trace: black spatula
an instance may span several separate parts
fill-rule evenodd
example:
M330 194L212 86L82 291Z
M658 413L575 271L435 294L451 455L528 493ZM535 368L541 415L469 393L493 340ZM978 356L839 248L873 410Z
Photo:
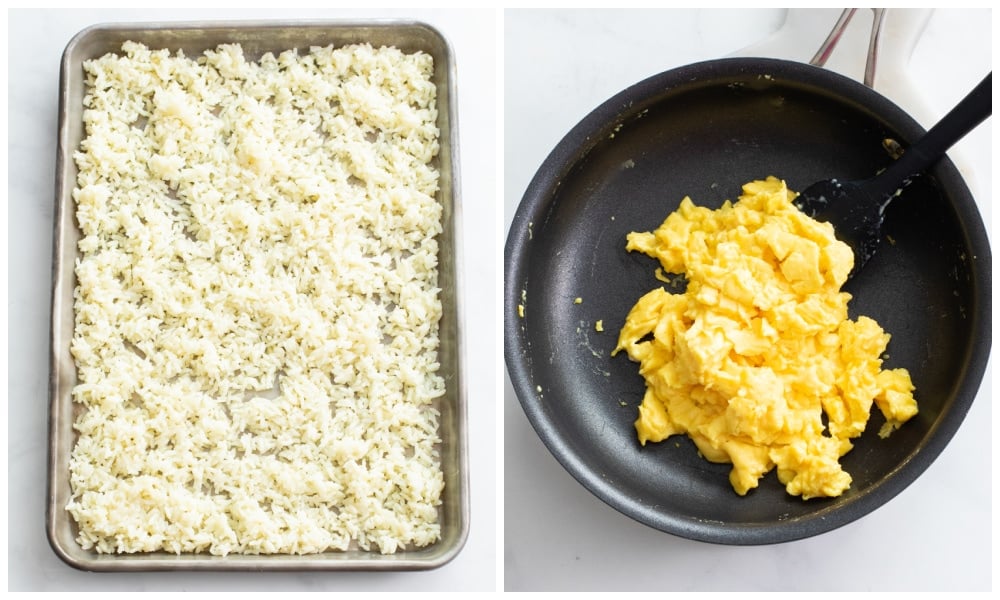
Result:
M795 200L795 205L806 214L818 220L833 224L837 238L848 244L854 252L855 261L851 276L857 273L876 252L886 206L908 186L912 179L943 157L949 148L991 115L992 106L991 73L918 141L905 150L904 154L883 171L870 179L855 181L844 181L833 179L818 182L805 189Z

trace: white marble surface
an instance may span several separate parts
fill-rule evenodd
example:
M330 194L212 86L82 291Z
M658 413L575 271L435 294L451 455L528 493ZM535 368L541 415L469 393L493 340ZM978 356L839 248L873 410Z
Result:
M181 10L61 10L9 11L8 122L8 285L9 354L8 413L8 590L107 591L383 591L494 590L497 585L496 403L497 355L488 350L501 344L494 327L476 327L468 352L469 410L472 522L467 545L451 563L433 571L401 573L170 573L95 574L78 571L61 562L48 546L44 525L47 428L48 329L59 63L64 46L77 31L99 22L227 19L258 19L413 18L436 26L451 41L458 68L464 236L463 244L468 324L495 322L500 294L496 244L482 242L497 238L497 152L495 108L496 11L410 10L303 10L299 9Z
M504 390L504 578L506 590L984 590L991 589L992 549L992 440L991 380L988 373L976 402L950 445L918 481L872 514L832 532L806 540L764 547L725 547L689 541L655 531L621 515L589 493L558 465L532 430L505 376ZM628 85L674 66L724 56L766 39L784 23L784 11L770 9L727 11L506 11L504 33L504 190L505 232L528 182L552 148L588 112ZM922 100L938 118L992 69L991 11L938 10L932 16L906 68L915 88L927 94ZM989 120L955 148L974 174L969 183L990 228L992 127ZM808 60L825 36L825 32L797 58ZM840 11L835 8L828 17L831 27Z

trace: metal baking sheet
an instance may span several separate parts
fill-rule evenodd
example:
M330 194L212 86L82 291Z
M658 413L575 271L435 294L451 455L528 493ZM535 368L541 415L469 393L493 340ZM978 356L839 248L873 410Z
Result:
M50 364L50 400L47 531L50 543L57 555L73 567L93 571L197 570L421 570L439 567L455 557L467 539L470 513L469 504L465 381L462 358L464 353L460 263L460 199L455 65L451 47L441 33L426 24L412 21L374 20L370 21L212 22L95 25L80 32L66 45L61 64L54 234ZM78 173L72 157L85 134L82 115L85 90L83 61L120 50L123 42L130 40L195 56L222 43L240 43L249 59L298 47L301 52L312 46L341 45L366 42L375 46L392 45L406 52L422 51L434 57L440 145L437 161L440 177L438 198L443 207L443 232L439 239L439 279L443 312L440 328L440 373L448 384L445 396L439 399L441 456L445 487L439 512L442 539L428 547L403 550L391 555L359 550L307 555L230 555L149 553L145 554L101 554L83 549L76 541L78 528L65 507L70 497L69 458L76 438L72 427L76 411L71 394L76 381L75 365L69 350L74 328L73 296L75 285L74 267L79 236L72 193Z

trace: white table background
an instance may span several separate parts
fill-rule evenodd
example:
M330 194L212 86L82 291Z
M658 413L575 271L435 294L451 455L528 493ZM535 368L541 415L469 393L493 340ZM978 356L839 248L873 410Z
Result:
M506 377L504 385L504 578L506 590L986 590L991 588L992 553L991 382L988 373L976 402L950 445L917 482L870 515L832 532L806 540L764 547L730 547L694 542L661 533L621 515L588 492L555 461L531 428ZM506 11L504 29L504 174L505 232L532 176L560 139L593 108L629 85L664 70L692 62L722 57L766 38L784 23L784 10L709 11ZM938 119L992 68L991 11L938 10L932 15L910 61L910 75ZM989 120L956 147L975 173L969 183L990 228L992 134ZM866 48L871 15L855 15L850 31ZM833 9L827 29L802 55L809 60L841 11ZM828 66L845 53L846 36Z
M782 10L615 12L571 11L505 11L503 37L494 43L497 20L493 11L248 9L240 10L56 10L8 12L8 477L8 590L323 591L520 590L572 589L725 590L983 590L992 587L992 440L991 380L988 372L980 395L951 444L920 479L884 507L857 522L815 538L776 546L739 548L691 542L649 529L614 511L584 489L555 462L528 424L500 364L500 253L507 228L529 179L558 140L590 110L631 83L677 65L723 56L764 39L784 22ZM48 363L48 328L59 57L66 43L80 29L98 22L221 19L365 18L409 16L437 26L452 43L458 64L467 321L475 330L468 349L470 459L472 464L472 527L467 545L454 561L435 571L412 573L188 573L93 574L77 571L62 563L49 548L44 531ZM939 117L992 67L991 11L937 10L910 60L911 76L927 94L925 102ZM992 134L989 120L955 149L972 171L971 185L990 228ZM497 447L503 447L504 483L496 480ZM499 156L496 121L502 109L504 156ZM504 218L500 224L498 190L503 190ZM860 15L851 28L863 27Z
M202 572L118 573L86 573L67 566L51 551L45 535L47 424L48 324L54 196L59 63L64 47L78 31L92 24L115 21L386 18L418 19L438 28L451 43L457 65L464 238L464 265L467 325L493 323L499 308L498 244L489 243L497 237L496 51L497 19L494 11L396 10L303 10L299 9L179 10L57 10L9 11L8 116L8 352L8 590L209 591L347 591L494 590L497 586L496 470L498 351L501 342L494 328L477 326L469 340L467 359L472 520L468 541L460 554L450 563L433 571L398 573L207 573Z

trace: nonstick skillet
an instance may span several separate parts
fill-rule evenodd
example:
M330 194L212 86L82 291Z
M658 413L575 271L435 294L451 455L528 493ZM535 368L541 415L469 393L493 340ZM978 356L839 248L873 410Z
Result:
M842 462L855 481L842 498L807 501L788 496L771 472L749 496L738 498L728 484L729 465L711 464L699 457L691 441L679 436L641 448L632 425L645 388L636 366L623 354L609 357L629 308L648 290L663 284L654 278L654 260L624 251L626 233L653 230L686 196L711 208L737 196L742 183L774 174L794 189L834 176L855 179L870 176L893 160L892 152L921 136L922 128L893 103L857 82L820 68L789 61L741 58L703 62L658 74L621 92L587 115L552 151L529 185L511 225L505 249L505 356L511 381L527 417L549 450L578 481L611 506L647 525L688 538L728 544L774 543L816 535L857 519L898 494L929 466L956 432L977 392L990 350L991 256L983 224L969 190L950 161L942 161L889 207L882 242L873 260L845 287L853 296L850 316L871 315L893 336L884 367L908 367L916 385L921 414L885 441L876 436L882 417L874 414L868 430Z

